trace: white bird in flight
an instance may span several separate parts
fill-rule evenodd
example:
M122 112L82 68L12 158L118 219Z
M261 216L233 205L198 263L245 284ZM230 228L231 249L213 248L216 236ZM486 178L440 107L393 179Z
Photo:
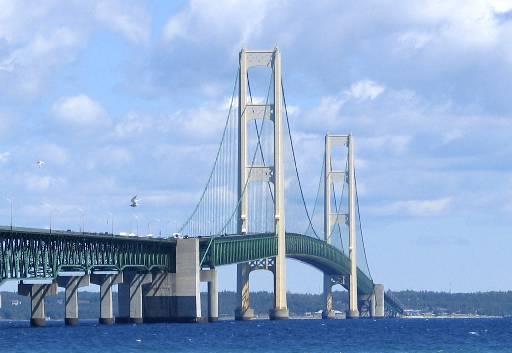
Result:
M40 169L45 163L47 163L41 160L37 160L36 163L36 164Z
M130 207L136 207L138 206L138 202L141 200L137 199L137 195L136 195L131 198L131 202Z

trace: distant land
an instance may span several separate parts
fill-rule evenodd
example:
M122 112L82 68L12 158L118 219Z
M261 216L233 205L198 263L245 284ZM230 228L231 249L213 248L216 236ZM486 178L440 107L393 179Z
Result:
M414 315L437 316L464 315L471 316L475 315L484 316L512 316L512 291L498 292L455 293L424 291L407 291L391 292L399 299L410 314ZM28 297L21 296L11 292L0 292L1 298L0 319L15 320L21 320L30 318L30 302ZM304 294L288 293L288 301L291 317L315 316L315 313L322 309L322 294ZM95 319L99 317L99 292L79 292L79 313L81 319ZM251 303L257 316L268 318L268 309L272 307L273 294L268 292L253 292L251 296ZM54 319L64 318L64 293L60 292L57 296L49 296L45 303L47 317ZM232 317L236 304L236 293L227 291L219 292L220 316L226 318ZM347 292L334 292L334 305L336 310L346 311ZM203 315L206 311L206 294L202 293ZM117 295L113 295L115 309L117 307Z

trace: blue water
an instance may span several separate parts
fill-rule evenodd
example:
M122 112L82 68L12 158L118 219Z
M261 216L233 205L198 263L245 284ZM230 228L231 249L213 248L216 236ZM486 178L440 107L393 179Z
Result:
M368 320L336 320L330 321L314 320L258 321L245 322L223 321L212 324L158 324L99 326L94 322L84 322L78 327L64 327L61 322L50 322L46 328L29 328L27 322L0 322L0 352L34 353L55 352L69 353L142 352L336 352L466 352L512 352L512 319L400 319Z

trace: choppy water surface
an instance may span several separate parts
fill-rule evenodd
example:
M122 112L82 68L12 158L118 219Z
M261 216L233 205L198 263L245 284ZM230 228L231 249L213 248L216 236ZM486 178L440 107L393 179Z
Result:
M121 352L125 353L134 352L341 352L345 353L356 352L512 352L512 319L396 319L374 320L337 320L329 321L315 320L259 321L244 322L224 321L213 324L158 324L99 326L89 320L76 327L64 327L61 322L50 322L46 328L29 328L27 322L0 322L0 352L34 353L47 352L85 352L90 353Z

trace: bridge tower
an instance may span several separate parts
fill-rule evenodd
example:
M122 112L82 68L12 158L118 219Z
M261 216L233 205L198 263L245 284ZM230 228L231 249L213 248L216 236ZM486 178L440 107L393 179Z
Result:
M351 261L350 275L348 279L349 291L349 309L347 313L347 318L359 318L358 303L357 280L357 255L356 198L355 171L354 156L354 140L352 135L325 135L325 163L324 186L324 236L325 240L328 244L332 244L332 230L335 225L339 223L346 222L349 227L349 257ZM333 212L331 203L333 191L332 188L335 182L344 182L348 179L348 196L349 200L348 210L348 214ZM325 307L322 316L325 318L334 318L333 302L332 295L332 286L336 284L345 284L347 279L334 276L330 274L324 273L324 297ZM348 150L348 171L333 169L332 160L332 149L339 146L344 147L346 146Z
M283 149L284 125L282 110L281 61L280 51L276 48L272 51L249 51L242 48L239 58L240 62L239 73L239 109L238 160L239 166L238 189L238 199L240 203L238 210L238 218L237 231L241 234L247 234L249 222L248 195L247 189L248 183L255 181L271 182L274 186L274 229L277 240L278 253L271 267L274 274L274 308L270 312L270 319L284 319L288 318L286 291L285 222L284 173L284 153ZM274 166L253 166L248 158L248 124L255 119L267 119L274 123ZM253 104L248 102L248 69L257 66L272 68L273 87L273 104ZM250 307L249 284L249 273L254 266L248 263L237 264L237 293L240 303L235 313L236 319L241 320L252 319L254 315L253 311Z

